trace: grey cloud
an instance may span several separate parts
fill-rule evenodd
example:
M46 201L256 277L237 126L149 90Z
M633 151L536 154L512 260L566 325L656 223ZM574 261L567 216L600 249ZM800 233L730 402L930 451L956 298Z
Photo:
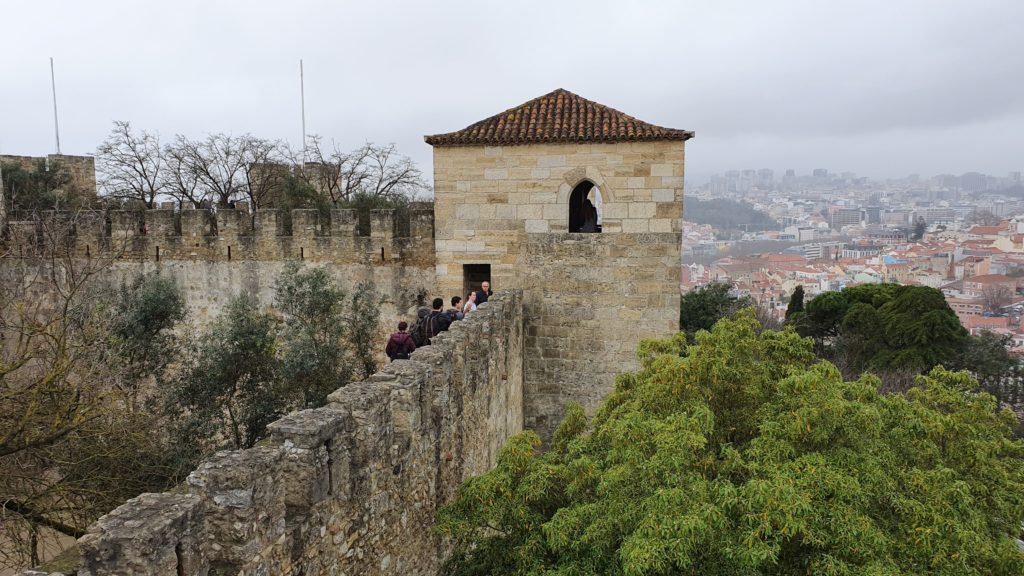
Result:
M249 132L300 142L298 59L305 59L308 130L352 148L366 140L393 142L430 170L430 152L421 135L454 130L560 86L654 123L697 131L686 158L690 174L747 166L845 165L864 173L1019 169L1024 107L1024 35L1019 34L1024 4L1013 0L952 3L923 0L852 2L519 2L511 4L394 1L353 3L191 2L159 4L122 1L75 3L6 2L3 20L22 24L4 28L0 49L0 152L42 154L53 149L47 56L56 56L64 150L73 154L92 151L116 118L163 133Z

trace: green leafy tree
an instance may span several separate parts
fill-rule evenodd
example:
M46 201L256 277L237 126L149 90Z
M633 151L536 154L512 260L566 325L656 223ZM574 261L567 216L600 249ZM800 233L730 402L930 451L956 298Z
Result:
M833 365L815 359L813 342L792 332L761 331L752 311L745 311L698 335L692 346L683 337L642 345L640 372L621 375L588 429L580 407L570 407L547 452L532 431L514 436L504 447L493 470L462 484L453 502L439 512L438 528L455 546L446 573L460 575L509 574L723 575L900 574L1013 575L1024 573L1024 555L1015 544L1024 516L1024 443L1010 439L1012 415L998 412L990 395L978 393L968 374L935 369L904 394L884 395L874 375L847 382Z
M324 405L328 394L349 381L352 371L345 343L347 324L345 314L346 293L323 267L306 268L296 261L288 262L276 282L275 306L285 315L282 333L282 368L284 378L302 390L305 405L312 407Z
M939 290L922 286L905 286L894 284L870 284L845 289L840 292L826 292L812 299L807 305L804 313L793 313L790 321L801 334L814 338L819 355L836 363L847 377L854 377L864 371L921 373L938 365L955 366L968 336Z
M260 311L255 296L243 292L231 300L223 312L185 355L180 376L171 385L167 406L177 422L177 430L180 436L191 442L209 438L216 444L225 441L234 448L251 448L263 435L267 425L286 413L302 405L303 393L299 387L290 385L280 377L280 365L276 355L278 321L270 314Z
M179 352L178 340L171 328L185 318L185 304L182 292L172 278L154 272L136 275L130 282L122 283L116 293L115 313L111 323L111 346L118 351L118 361L120 369L114 383L125 394L128 406L134 410L139 388L147 379L160 374Z
M793 314L803 312L804 308L804 290L802 285L798 285L794 290L787 307L785 317L788 321Z
M698 330L709 330L719 320L750 304L747 299L741 299L731 294L732 285L728 283L712 283L692 290L681 296L680 309L680 329L692 337Z
M47 159L39 159L29 166L14 162L4 162L0 168L2 172L3 196L8 211L32 212L62 208L76 208L80 202L80 198L69 189L72 179L70 173L60 161L47 163Z
M1009 354L1008 349L1011 340L1009 336L1002 336L989 331L982 331L979 335L970 337L967 345L963 350L963 355L958 365L974 374L983 390L994 396L1000 405L1008 404L1012 406L1019 405L1022 398L1022 383L1018 373L1020 365L1018 360Z
M362 377L367 378L378 370L377 356L379 349L379 344L377 340L380 318L378 307L380 300L380 296L372 282L367 281L359 284L353 293L350 301L348 322L349 330L349 341L357 361Z

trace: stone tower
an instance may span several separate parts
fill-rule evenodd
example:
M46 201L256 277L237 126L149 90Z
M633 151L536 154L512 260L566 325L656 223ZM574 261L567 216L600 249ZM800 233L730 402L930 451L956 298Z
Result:
M613 386L616 373L636 368L635 347L641 338L664 337L677 331L678 321L684 146L692 132L655 126L560 89L454 132L424 138L434 149L436 276L442 294L465 294L488 278L494 289L523 288L526 338L524 354L524 425L549 439L568 402L580 402L590 415Z

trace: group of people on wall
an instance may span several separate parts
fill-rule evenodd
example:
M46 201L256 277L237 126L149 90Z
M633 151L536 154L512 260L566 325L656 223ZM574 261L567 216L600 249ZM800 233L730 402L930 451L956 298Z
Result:
M463 319L477 310L477 306L485 303L492 294L489 281L483 281L480 290L472 291L464 299L457 295L452 297L450 301L451 307L444 311L444 300L438 297L433 299L431 308L420 307L417 312L417 320L411 328L405 320L398 322L398 331L389 336L385 351L390 360L407 359L416 348L429 345L434 336L448 330L453 323Z

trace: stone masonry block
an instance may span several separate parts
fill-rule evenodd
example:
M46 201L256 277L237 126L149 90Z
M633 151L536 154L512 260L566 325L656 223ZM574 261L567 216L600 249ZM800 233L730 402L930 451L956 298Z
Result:
M285 528L285 499L286 487L282 481L278 462L282 455L281 447L255 447L247 450L218 452L189 475L187 479L189 491L202 497L205 503L205 529L208 537L218 545L207 552L213 560L239 565L246 563L269 544L282 536Z
M648 224L650 232L657 233L669 233L673 232L673 220L655 218L654 219L650 219Z
M625 233L641 233L649 231L648 224L648 220L644 219L623 219L621 223L622 225L622 231Z
M477 204L463 204L456 207L456 218L459 220L475 220L480 218L480 206Z
M602 207L602 216L605 218L624 218L628 217L628 209L629 205L625 203L605 203Z
M516 217L521 220L540 220L543 216L543 205L539 204L523 204L513 208L516 208Z
M545 233L549 231L549 224L547 220L525 220L525 231L528 233Z
M654 189L651 193L653 202L675 202L675 189Z
M185 494L158 494L146 493L132 499L97 521L79 541L81 556L80 576L117 576L128 574L143 576L161 576L169 574L181 574L189 576L205 576L210 568L201 550L204 506L200 496Z
M670 177L675 175L674 170L675 164L652 164L650 168L650 172L651 176L668 176Z
M559 204L543 205L543 219L551 221L562 221L568 219L568 206Z
M635 203L628 204L628 217L631 219L637 219L654 218L656 211L656 204L652 203Z
M547 167L555 167L566 166L566 155L546 155L538 158L537 163L538 167L542 168Z

